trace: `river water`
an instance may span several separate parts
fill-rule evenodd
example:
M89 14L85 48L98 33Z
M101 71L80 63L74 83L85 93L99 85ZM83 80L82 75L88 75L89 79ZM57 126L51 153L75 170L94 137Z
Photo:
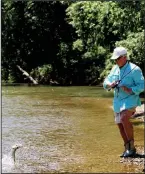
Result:
M60 172L81 173L113 173L139 172L136 168L136 164L127 165L120 162L120 155L124 149L122 140L116 125L114 123L113 112L111 108L112 104L112 92L107 92L100 87L55 87L41 86L37 87L15 86L6 86L2 88L2 173L62 173ZM142 128L135 127L135 134L136 144L142 146L144 145L144 133ZM16 151L16 161L14 165L11 156L11 150L13 145L22 143L22 147Z

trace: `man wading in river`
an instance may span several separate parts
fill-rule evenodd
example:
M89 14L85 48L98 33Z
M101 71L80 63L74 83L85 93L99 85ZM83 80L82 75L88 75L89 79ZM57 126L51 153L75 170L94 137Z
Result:
M109 90L114 89L114 93L113 108L115 116L115 123L117 124L124 142L125 150L121 156L119 157L131 157L135 155L136 153L136 149L134 145L134 135L132 123L129 121L130 117L134 114L136 107L141 105L139 94L144 91L144 78L141 69L136 65L128 61L127 56L127 52L125 48L121 47L117 47L116 49L115 47L113 54L111 58L113 60L115 60L116 64L112 69L109 74L105 79L103 85L104 89L105 89Z

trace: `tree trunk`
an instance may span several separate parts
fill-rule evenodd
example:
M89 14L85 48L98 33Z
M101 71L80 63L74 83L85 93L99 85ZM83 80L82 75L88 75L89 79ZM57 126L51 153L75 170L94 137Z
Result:
M17 66L18 68L23 74L24 75L28 78L31 79L29 80L33 82L33 84L37 85L39 83L37 81L32 78L29 74L18 65Z

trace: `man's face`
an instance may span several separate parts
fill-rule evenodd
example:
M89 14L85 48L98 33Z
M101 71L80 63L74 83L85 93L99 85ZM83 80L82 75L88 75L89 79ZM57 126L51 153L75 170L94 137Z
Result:
M127 60L126 56L120 56L119 58L115 60L116 64L120 67L124 65L125 64Z

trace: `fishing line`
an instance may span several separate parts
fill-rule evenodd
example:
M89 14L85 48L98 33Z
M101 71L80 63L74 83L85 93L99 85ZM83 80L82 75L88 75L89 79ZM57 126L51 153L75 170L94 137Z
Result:
M122 76L123 76L122 78L116 82L116 84L114 86L108 89L109 92L111 89L113 89L113 88L117 88L117 87L119 88L118 86L122 80L130 73L131 73L132 70L136 68L136 66L130 71L127 74L124 75L125 71L128 66L125 69ZM124 75L124 76L123 75Z

